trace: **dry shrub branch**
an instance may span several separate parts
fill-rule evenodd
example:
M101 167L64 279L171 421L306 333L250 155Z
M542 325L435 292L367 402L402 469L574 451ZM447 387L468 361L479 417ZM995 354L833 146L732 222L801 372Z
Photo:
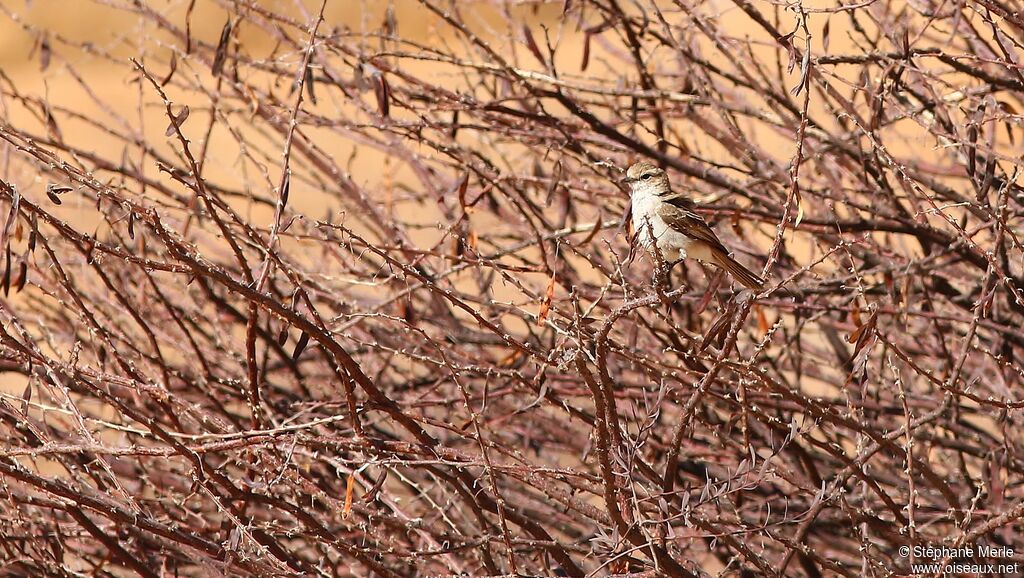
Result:
M1024 20L1015 1L818 3L578 0L561 3L420 1L363 9L362 27L340 24L350 6L207 0L175 3L98 2L130 25L113 44L86 41L34 24L17 1L0 6L8 22L36 40L32 66L60 92L0 74L0 249L3 253L0 360L6 383L0 397L0 552L11 575L189 576L632 575L882 576L910 569L900 546L1022 545L1024 290L1024 188L1019 184ZM619 227L628 199L620 171L641 158L664 166L741 260L769 278L769 289L755 297L693 261L667 272ZM97 65L118 80L114 93L98 85Z

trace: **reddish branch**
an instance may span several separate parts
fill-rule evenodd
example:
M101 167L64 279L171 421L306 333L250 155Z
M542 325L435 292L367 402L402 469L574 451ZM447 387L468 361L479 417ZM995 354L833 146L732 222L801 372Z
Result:
M1023 443L1024 199L1018 166L1024 91L1016 55L1024 48L1018 6L994 1L929 7L866 2L819 9L743 0L725 14L714 3L580 0L556 8L493 2L498 19L479 18L480 5L427 0L356 33L332 21L332 12L300 13L245 0L218 3L229 18L218 37L202 38L191 23L211 7L195 1L176 16L143 3L100 6L138 19L132 55L35 27L16 7L0 6L0 13L35 38L49 93L0 74L0 292L0 366L9 384L0 395L0 551L21 570L54 575L586 576L858 575L910 572L900 546L1004 545L1021 550ZM626 201L620 169L642 157L664 165L745 264L763 269L775 290L752 297L692 261L670 272L617 232ZM140 81L135 111L101 99L93 62ZM139 125L157 112L168 137Z

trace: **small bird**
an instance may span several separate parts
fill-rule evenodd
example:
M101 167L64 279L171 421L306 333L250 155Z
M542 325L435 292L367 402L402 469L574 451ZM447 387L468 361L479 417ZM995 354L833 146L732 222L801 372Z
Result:
M738 281L751 290L759 293L764 287L764 280L733 259L729 251L702 217L694 211L694 204L681 193L673 191L665 171L648 162L639 162L630 166L623 181L630 185L633 225L645 247L652 249L652 235L662 256L671 265L689 256L726 270Z

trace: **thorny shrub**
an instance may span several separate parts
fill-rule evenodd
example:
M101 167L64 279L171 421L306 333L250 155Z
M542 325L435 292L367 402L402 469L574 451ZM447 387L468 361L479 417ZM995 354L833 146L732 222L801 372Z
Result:
M0 546L7 574L55 576L488 575L657 575L878 576L909 570L900 546L1021 545L1024 317L1019 153L1024 23L1018 3L1000 0L828 3L579 0L560 3L421 0L367 10L361 30L338 23L347 6L212 0L99 3L130 23L114 44L79 40L33 24L18 1L0 6L9 21L36 39L34 66L62 91L27 88L6 74L2 79L0 362L7 378L0 406ZM737 290L729 279L690 261L667 274L643 248L630 252L621 169L640 158L663 165L741 260L770 279L760 296ZM131 107L112 101L82 62L98 63L118 79ZM220 34L199 34L198 15L217 15Z

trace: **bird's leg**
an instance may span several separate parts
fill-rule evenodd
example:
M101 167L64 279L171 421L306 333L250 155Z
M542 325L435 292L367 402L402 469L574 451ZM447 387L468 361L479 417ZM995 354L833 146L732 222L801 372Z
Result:
M685 259L681 257L671 261L663 261L664 270L663 286L660 293L666 293L676 288L672 280L672 272L676 265L680 264ZM676 302L665 297L661 299L665 306L666 315L671 316ZM686 279L682 275L680 279Z
M681 257L674 260L669 263L667 263L666 280L669 285L669 287L673 287L672 280L672 272L677 265L683 262L683 258Z
M654 247L655 257L655 267L653 284L656 293L667 310L671 309L672 302L666 294L672 289L670 282L671 265L665 260L660 250L655 243Z

